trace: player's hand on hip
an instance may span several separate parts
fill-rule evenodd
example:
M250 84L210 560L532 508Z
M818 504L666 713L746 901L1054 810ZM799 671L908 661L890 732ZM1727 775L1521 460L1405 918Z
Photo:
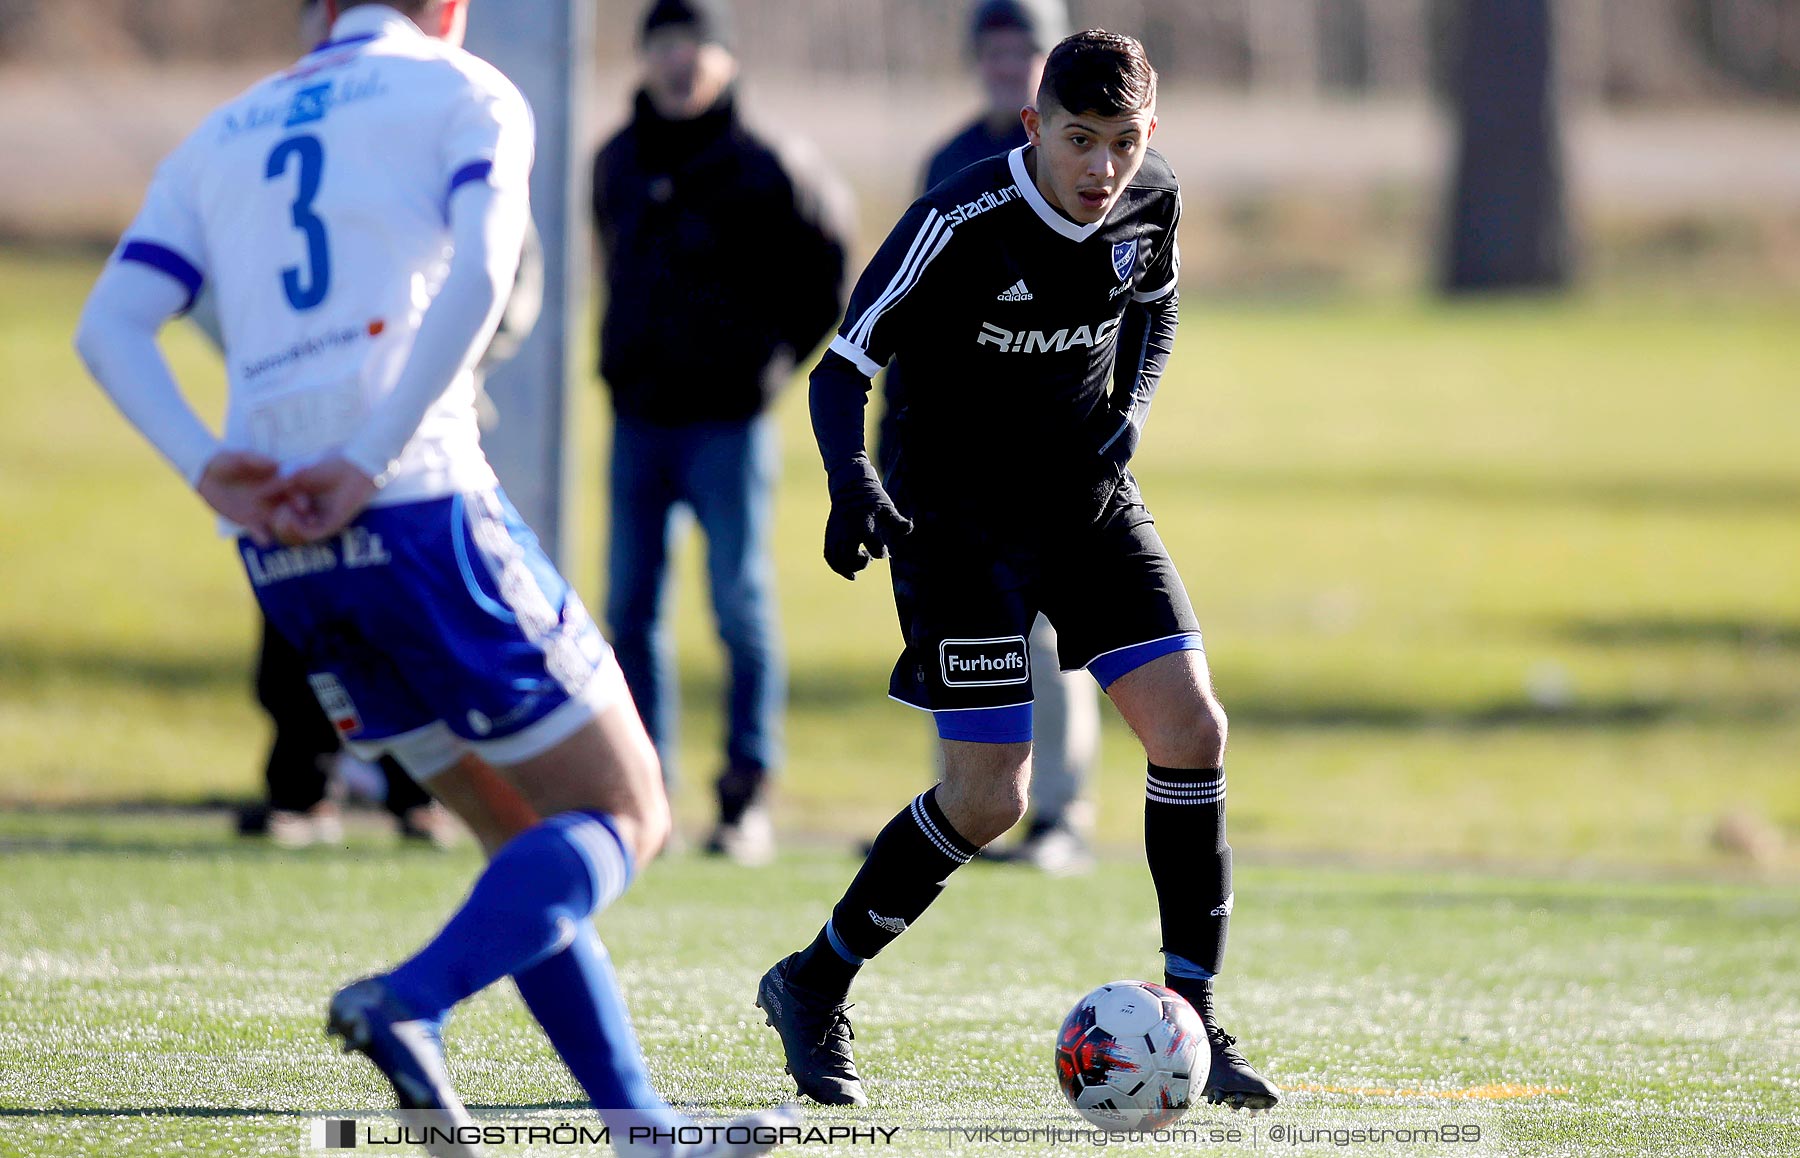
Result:
M866 460L859 459L857 468L833 477L831 488L831 508L825 529L824 558L832 570L847 579L854 580L856 574L866 568L872 558L886 557L892 547L912 531L913 523L899 512Z
M197 494L218 514L243 528L257 545L268 546L273 540L272 520L286 490L286 482L279 477L279 465L274 459L248 451L224 450L216 454L207 462L196 487Z
M345 458L334 456L297 472L286 479L281 500L270 523L274 534L283 544L294 545L318 541L338 534L364 509L377 490L375 481Z

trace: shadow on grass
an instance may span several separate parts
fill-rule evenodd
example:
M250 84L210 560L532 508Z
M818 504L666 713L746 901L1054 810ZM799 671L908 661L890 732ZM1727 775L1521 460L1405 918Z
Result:
M1663 509L1681 511L1744 510L1790 512L1800 506L1800 480L1786 477L1635 477L1594 478L1512 475L1490 472L1347 470L1289 471L1204 468L1179 474L1215 494L1297 494L1449 501L1462 503L1582 506L1624 510ZM1146 468L1148 493L1154 510L1157 474L1173 475L1177 472L1158 464Z
M1765 724L1800 714L1800 704L1775 699L1657 700L1642 699L1579 701L1561 706L1521 700L1463 707L1384 704L1279 702L1262 697L1238 695L1226 698L1227 711L1235 724L1299 728L1351 728L1421 731L1483 732L1507 729L1534 729L1550 731L1607 730L1651 727L1671 722Z
M123 649L94 650L82 647L48 648L35 640L0 639L0 687L10 683L32 686L46 683L73 682L88 686L123 686L185 691L239 688L249 697L255 662L254 655L139 655Z
M1627 647L1636 645L1678 644L1738 647L1750 650L1800 651L1800 623L1734 618L1637 617L1618 619L1574 619L1552 625L1551 630L1556 636L1573 642L1605 646Z

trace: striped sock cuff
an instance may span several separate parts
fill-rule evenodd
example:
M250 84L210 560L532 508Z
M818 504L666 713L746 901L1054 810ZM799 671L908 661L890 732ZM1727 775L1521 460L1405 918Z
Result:
M959 865L968 863L979 849L960 836L946 818L935 800L936 786L914 799L909 808L909 813L929 842L945 857Z
M1222 802L1226 794L1225 776L1222 768L1188 770L1163 768L1152 764L1149 768L1146 781L1146 798L1152 802L1175 805L1207 805Z
M547 822L561 828L565 836L581 854L593 875L596 901L593 912L603 911L619 898L630 884L633 874L631 858L610 816L601 812L584 810L560 815Z

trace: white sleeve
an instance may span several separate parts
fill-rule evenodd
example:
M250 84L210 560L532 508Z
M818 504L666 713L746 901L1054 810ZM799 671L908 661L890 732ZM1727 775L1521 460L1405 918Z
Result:
M469 180L457 186L450 199L449 215L454 249L446 279L424 314L410 355L392 391L382 399L343 450L344 457L378 482L391 470L427 412L465 368L474 364L494 333L516 273L529 216L529 198L524 189L500 190L482 180Z
M76 334L75 346L91 373L119 409L192 486L197 484L207 463L219 449L218 440L194 412L175 382L155 338L159 329L171 317L181 312L191 299L188 285L150 266L135 261L117 260L108 263L87 300Z
M505 193L527 193L535 148L535 124L528 102L512 83L496 72L472 82L474 87L457 104L448 120L442 139L440 161L444 195L447 199L466 183L483 182Z

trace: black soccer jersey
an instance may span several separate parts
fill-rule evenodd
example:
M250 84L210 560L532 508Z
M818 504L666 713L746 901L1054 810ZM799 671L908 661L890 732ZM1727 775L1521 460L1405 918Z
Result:
M1126 420L1140 423L1173 334L1180 203L1178 185L1166 161L1153 149L1106 219L1083 227L1063 216L1044 199L1026 168L1029 146L979 162L923 195L907 212L862 274L838 337L814 377L814 418L828 472L862 451L861 412L869 383L891 359L903 371L908 388L898 420L890 490L907 514L944 509L977 494L1041 507L1105 500L1096 480L1109 469L1101 452ZM1132 346L1121 356L1121 333Z

